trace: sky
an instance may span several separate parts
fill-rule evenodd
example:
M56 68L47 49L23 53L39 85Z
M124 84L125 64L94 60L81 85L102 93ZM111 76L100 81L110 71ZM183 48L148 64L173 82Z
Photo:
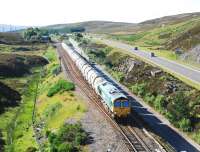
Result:
M183 13L196 12L200 12L200 0L0 0L0 7L1 5L0 14L0 24L24 25L29 26L39 26L55 24L68 23L93 20L101 20L123 22L137 23L143 21L164 16L178 14Z

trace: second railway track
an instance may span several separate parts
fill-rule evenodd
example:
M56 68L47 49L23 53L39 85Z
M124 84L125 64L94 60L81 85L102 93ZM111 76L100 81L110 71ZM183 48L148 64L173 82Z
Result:
M107 111L105 109L102 103L101 104L101 100L98 96L94 91L84 79L82 75L78 69L69 56L66 51L64 51L60 44L57 44L57 50L60 57L61 57L62 63L66 71L67 69L68 73L68 74L71 80L75 82L76 84L83 92L96 106L105 116L107 120L111 123L114 128L116 129L122 134L124 143L124 145L125 143L128 150L128 151L133 152L144 152L157 151L157 152L161 151L163 152L163 150L159 150L158 147L159 146L155 144L155 146L148 146L143 139L148 137L141 137L142 135L140 134L139 136L137 133L131 125L129 125L130 121L129 119L125 120L122 122L117 122L111 118L111 117Z

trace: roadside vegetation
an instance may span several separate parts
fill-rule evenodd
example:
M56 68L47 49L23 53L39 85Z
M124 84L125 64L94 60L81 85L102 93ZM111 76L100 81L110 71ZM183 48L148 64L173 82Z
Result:
M143 98L143 100L151 106L156 110L162 114L176 127L185 132L193 139L200 144L199 135L200 129L199 127L200 123L199 118L200 120L200 91L185 84L181 81L169 74L165 72L158 68L143 62L116 49L107 46L103 44L96 43L82 37L79 41L79 46L83 48L85 52L89 57L91 61L94 61L102 66L118 81L127 87L135 94Z

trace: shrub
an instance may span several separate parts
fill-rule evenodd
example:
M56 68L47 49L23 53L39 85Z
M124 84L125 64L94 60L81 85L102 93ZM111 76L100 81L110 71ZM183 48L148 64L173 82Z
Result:
M180 127L180 125L184 127L184 124L185 126L187 122L188 121L184 122L186 120L183 119L189 119L190 117L190 112L188 100L189 102L189 100L183 92L177 92L177 94L170 100L174 100L167 105L168 115L167 115L171 123L172 122L175 126ZM179 122L179 121L183 121L183 122ZM188 125L190 124L192 123L188 123ZM182 124L179 124L180 123Z
M57 137L55 133L51 133L51 131L48 136L48 139L50 143L53 143L56 138Z
M45 134L47 138L49 136L51 132L48 130L47 129Z
M141 83L141 84L136 83L135 85L131 86L131 89L133 93L137 93L138 95L143 96L146 94L146 89L145 91L146 84L145 83Z
M77 123L78 124L65 124L59 129L57 133L50 133L48 137L48 139L51 145L51 151L54 152L72 152L78 149L79 149L80 145L84 144L85 140L87 139L87 135L83 129L82 128L81 124Z
M188 119L184 118L182 119L178 122L179 127L178 125L178 127L182 129L184 131L189 131L191 128L191 121Z
M159 95L155 98L154 103L154 107L161 112L163 110L165 99L164 101L165 97L163 95Z
M73 152L74 150L74 148L72 144L70 143L63 143L59 145L58 148L58 152Z
M65 81L65 80L60 79L55 85L54 83L54 87L53 85L49 90L47 94L48 97L50 97L62 90L62 91L66 91L73 90L75 89L75 85L73 83Z
M78 132L75 137L75 145L82 145L85 141L86 137L86 133L84 132Z
M83 140L85 139L85 135L86 135L82 128L81 124L66 124L62 126L58 132L58 138L62 141L75 142L76 140L76 138L82 137L80 138L81 140L79 144L83 144Z
M147 93L145 96L144 100L148 103L152 105L154 103L155 97L155 96L150 93Z
M103 49L103 51L106 55L110 53L112 50L112 48L107 46L107 47Z
M119 82L123 81L124 77L125 77L123 73L121 72L111 70L113 71L111 73L114 78Z

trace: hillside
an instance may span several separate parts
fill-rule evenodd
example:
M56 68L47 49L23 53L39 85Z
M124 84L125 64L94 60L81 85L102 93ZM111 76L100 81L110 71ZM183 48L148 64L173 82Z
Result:
M132 34L137 32L149 30L151 29L165 25L177 24L191 19L200 17L200 12L196 12L198 13L189 13L167 16L150 20L145 21L140 23L125 23L121 22L101 21L90 21L74 23L64 24L51 25L44 27L43 28L51 30L56 30L60 32L68 32L70 28L73 28L80 27L84 28L86 32L97 33L101 33L120 34Z
M177 56L168 52L179 50L180 57L181 59L191 61L195 63L200 63L200 49L199 45L200 41L200 13L193 13L189 14L183 14L172 16L165 17L157 19L151 20L141 23L137 24L132 31L132 35L131 32L127 34L126 32L122 33L115 34L111 34L111 37L118 40L121 40L128 43L139 46L145 50L157 50L160 52L155 52L165 57L168 56L168 58L176 60Z
M130 23L115 22L103 21L90 21L86 22L81 22L77 23L63 24L52 25L44 27L46 29L52 30L56 30L60 32L67 32L70 30L68 29L80 27L84 28L86 32L99 33L112 33L118 31L122 30L120 29L125 29L133 27L136 24Z

